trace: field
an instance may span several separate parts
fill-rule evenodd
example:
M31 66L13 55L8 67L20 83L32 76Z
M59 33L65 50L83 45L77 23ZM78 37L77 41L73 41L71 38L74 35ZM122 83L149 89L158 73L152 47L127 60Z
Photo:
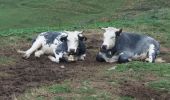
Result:
M170 27L170 0L100 0L0 0L0 79L0 100L169 100L170 96ZM150 63L134 61L126 64L118 64L100 63L95 61L95 56L102 42L102 35L103 31L98 27L106 27L111 26L121 28L125 31L134 32L151 36L158 40L161 44L161 51L160 55L167 63ZM18 49L27 50L31 45L31 41L39 32L48 31L59 31L62 30L83 30L88 39L86 42L87 48L87 56L86 60L82 62L57 64L50 62L46 55L38 59L33 56L29 59L22 59L21 55L16 52ZM65 68L60 67L65 65Z

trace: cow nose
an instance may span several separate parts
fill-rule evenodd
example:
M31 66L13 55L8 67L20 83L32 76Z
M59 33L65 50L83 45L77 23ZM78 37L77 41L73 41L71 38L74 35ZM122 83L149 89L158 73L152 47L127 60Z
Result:
M108 49L107 48L107 45L102 45L101 49L102 48L104 50Z
M75 53L75 49L70 49L69 52L70 54L74 54Z

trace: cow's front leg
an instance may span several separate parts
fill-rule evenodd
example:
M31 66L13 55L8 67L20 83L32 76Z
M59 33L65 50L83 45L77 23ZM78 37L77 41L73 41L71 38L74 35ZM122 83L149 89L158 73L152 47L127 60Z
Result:
M119 54L118 61L120 63L125 63L130 61L131 59L130 60L131 57L128 52L123 52Z
M119 58L119 56L115 55L116 56L112 56L112 58L110 58L105 62L113 63L117 62Z
M84 61L86 56L86 54L82 54L84 55L80 55L78 58L79 61Z
M155 46L152 44L151 44L148 51L148 58L144 60L150 62L151 63L155 62L156 56Z
M39 50L35 52L35 57L39 57L38 58L45 53L44 52L43 50Z
M47 57L53 62L59 63L60 62L60 58L64 57L63 56L63 53L57 53L59 54L55 53L54 52L54 56L56 57L50 56Z

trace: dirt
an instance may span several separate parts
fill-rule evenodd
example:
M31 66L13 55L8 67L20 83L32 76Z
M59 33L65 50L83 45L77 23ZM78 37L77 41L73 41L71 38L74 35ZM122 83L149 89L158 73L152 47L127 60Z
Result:
M82 78L87 78L94 77L94 73L98 70L96 66L109 65L106 63L99 63L94 60L96 59L92 59L90 58L95 58L96 51L99 47L100 43L98 39L99 35L97 35L93 37L87 32L87 37L89 38L87 41L88 44L87 49L87 56L86 61L81 61L73 63L67 63L65 62L58 64L52 62L46 57L48 56L41 56L43 57L37 59L33 56L32 56L28 59L22 59L21 55L17 54L16 51L18 48L22 49L26 49L30 47L30 44L26 43L19 44L19 46L11 46L3 48L0 49L0 52L1 56L5 56L15 58L16 62L17 63L11 66L1 66L0 68L0 72L4 72L10 75L9 77L0 77L0 100L11 100L13 97L13 95L17 96L21 93L22 93L27 89L33 87L37 87L46 84L59 83L66 79L73 79L78 78L81 76L85 76ZM64 68L60 67L62 66L66 67Z
M1 66L0 68L0 72L5 72L3 73L9 74L9 77L0 77L0 100L12 100L14 95L17 96L22 93L27 89L33 87L38 87L42 85L49 85L55 83L61 83L63 80L68 79L73 80L78 79L88 79L92 78L93 80L96 76L95 75L103 66L107 66L111 64L105 63L100 63L95 61L95 56L98 49L102 41L101 42L101 37L100 32L90 30L85 32L88 39L85 44L88 44L87 49L87 57L85 61L80 61L72 63L63 63L57 64L50 61L47 57L48 56L43 56L39 58L38 59L33 56L32 56L28 59L22 59L21 55L17 54L16 51L18 49L26 49L30 47L30 43L24 42L23 41L19 44L18 45L8 46L4 48L0 48L0 56L5 56L15 58L15 64L8 66ZM122 90L122 94L120 95L125 95L136 96L140 98L144 97L149 98L153 95L156 99L160 97L156 96L160 94L151 90L145 89L145 87L141 85L133 85L129 83L125 83L121 88Z
M120 95L124 96L128 96L134 98L138 100L169 100L170 98L170 93L167 92L169 91L160 91L149 88L145 86L146 85L140 82L125 81L125 82L121 84L120 88L121 90Z

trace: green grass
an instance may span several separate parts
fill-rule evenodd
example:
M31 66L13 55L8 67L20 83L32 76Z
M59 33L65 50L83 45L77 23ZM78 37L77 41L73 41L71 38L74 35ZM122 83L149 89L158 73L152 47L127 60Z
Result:
M170 47L169 43L170 41L170 28L169 30L170 22L170 7L167 5L170 5L170 0L160 0L150 1L146 0L140 1L132 0L128 1L120 0L89 0L84 1L82 0L50 0L46 1L40 0L28 0L30 1L22 0L14 0L16 1L9 0L5 0L7 1L2 0L0 3L0 36L20 36L27 37L40 32L45 31L68 30L82 29L104 27L111 26L120 27L125 30L133 32L137 32L153 36L155 38L161 42L165 46Z
M119 100L136 100L134 98L127 96L122 96L122 98L121 96Z
M88 81L84 81L83 83L82 81L82 86L79 88L78 89L76 92L80 94L89 94L89 95L97 93L96 92L96 90L90 86L89 82Z
M71 88L69 87L70 86L57 84L49 87L49 91L52 93L70 93L71 92Z
M28 0L30 1L24 0L14 0L16 1L10 0L1 0L0 4L0 10L1 14L0 15L0 19L2 19L0 25L0 30L17 29L24 28L45 27L47 26L52 27L59 27L57 28L68 26L72 26L76 25L77 26L81 26L85 24L90 23L94 21L98 18L102 17L106 15L111 16L111 15L117 7L121 6L123 0L104 0L106 1L100 0L89 0L85 1L81 0L50 0L46 1L42 0ZM114 3L109 3L112 2Z
M168 79L166 80L162 80L154 81L149 83L148 86L157 90L162 90L169 91L170 93L170 80Z
M112 70L107 73L110 78L114 77L116 79L113 81L117 80L116 83L121 83L125 81L137 81L139 82L143 80L147 81L147 86L157 90L165 90L170 92L170 74L170 64L162 63L163 64L157 63L149 63L139 62L133 61L135 62L132 62L124 64L118 64L115 70ZM153 78L149 80L146 78L151 77Z
M98 90L98 89L92 86L91 85L91 80L87 85L87 81L85 81L81 82L80 87L74 87L71 85L75 83L68 81L70 82L64 82L61 84L57 84L50 86L43 86L39 88L35 88L28 90L23 94L16 98L19 100L111 100L113 99L111 93L108 92L102 89L103 90Z

